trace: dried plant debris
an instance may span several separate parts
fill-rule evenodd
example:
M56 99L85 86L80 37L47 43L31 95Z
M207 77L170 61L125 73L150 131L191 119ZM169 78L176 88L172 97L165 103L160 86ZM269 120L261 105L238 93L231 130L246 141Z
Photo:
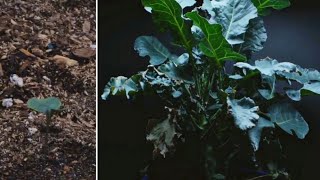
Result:
M95 148L96 119L95 114L95 89L96 85L95 62L96 56L95 52L96 36L95 0L36 0L32 1L24 0L0 0L0 99L2 104L0 108L0 179L95 179ZM63 110L54 115L49 128L48 151L44 149L45 137L45 117L27 108L26 103L32 97L44 98L52 96L59 97L63 105Z

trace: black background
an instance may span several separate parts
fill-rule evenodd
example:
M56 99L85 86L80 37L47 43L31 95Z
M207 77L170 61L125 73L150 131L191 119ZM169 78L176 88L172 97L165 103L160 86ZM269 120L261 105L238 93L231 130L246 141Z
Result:
M128 180L137 178L139 170L146 165L152 154L152 145L145 141L145 127L147 123L147 119L160 112L157 101L148 97L140 98L136 101L128 101L124 98L112 98L107 101L101 101L100 96L103 91L104 86L111 77L120 75L129 76L146 68L148 61L139 57L133 49L134 40L141 35L152 35L157 37L163 42L167 36L158 33L152 21L150 14L144 11L139 0L119 1L99 1L98 10L99 33L98 88L99 105L98 110L98 164L99 178L104 179ZM274 58L280 61L288 61L299 64L303 67L320 69L320 60L319 56L320 48L320 10L315 0L292 1L291 8L276 12L264 18L268 36L268 40L263 50L254 56L257 58L263 58L267 56ZM292 148L293 162L303 164L301 179L317 179L319 173L320 147L320 97L307 97L300 103L301 113L309 123L310 132L304 141L300 141L292 137L292 141L297 143ZM170 157L165 160L157 162L154 168L158 170L156 174L162 174L152 179L199 179L200 169L197 153L189 151L182 147L177 150L175 157Z

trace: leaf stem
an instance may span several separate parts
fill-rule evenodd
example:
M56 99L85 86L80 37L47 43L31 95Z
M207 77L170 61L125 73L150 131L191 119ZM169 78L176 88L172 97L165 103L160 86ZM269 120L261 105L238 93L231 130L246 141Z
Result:
M263 175L252 178L246 180L253 180L260 179L266 177L272 176L272 174L265 174L267 175Z
M205 139L203 138L205 138L209 135L215 124L215 121L211 123L209 128L207 130L201 137L200 139L201 141ZM215 112L215 114L208 120L210 121L214 120L221 111L221 109L220 109Z

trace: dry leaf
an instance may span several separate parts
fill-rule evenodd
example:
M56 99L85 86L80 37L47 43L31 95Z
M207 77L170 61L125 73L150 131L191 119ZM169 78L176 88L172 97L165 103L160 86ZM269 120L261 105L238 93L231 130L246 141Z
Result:
M95 55L96 51L91 48L79 48L81 49L77 49L72 52L75 56L82 58L89 58Z
M89 21L85 20L82 27L84 33L85 32L86 33L90 32L91 24Z
M61 64L66 65L70 67L72 66L79 65L78 61L71 59L70 58L58 55L55 55L53 58L53 59L57 64Z
M38 48L34 48L32 49L31 50L31 51L34 55L39 56L43 56L44 54L42 50Z
M20 52L21 52L27 56L31 57L35 57L35 55L34 55L27 50L22 48L18 50L20 50Z
M3 67L2 69L2 64L0 62L0 76L4 76Z

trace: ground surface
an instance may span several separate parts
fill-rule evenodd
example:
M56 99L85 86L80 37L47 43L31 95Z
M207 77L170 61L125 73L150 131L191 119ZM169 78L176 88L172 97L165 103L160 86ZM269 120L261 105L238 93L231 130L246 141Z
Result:
M95 46L96 42L95 35L95 0L0 0L0 128L0 179L95 179L95 128L96 124L95 119L95 80ZM45 116L28 109L26 103L31 97L45 98L52 96L59 97L63 105L63 110L53 116L48 135L48 146L46 146L45 136L46 136ZM19 86L10 77L14 73L23 79L23 86ZM3 99L12 98L13 105L9 107L2 106Z

